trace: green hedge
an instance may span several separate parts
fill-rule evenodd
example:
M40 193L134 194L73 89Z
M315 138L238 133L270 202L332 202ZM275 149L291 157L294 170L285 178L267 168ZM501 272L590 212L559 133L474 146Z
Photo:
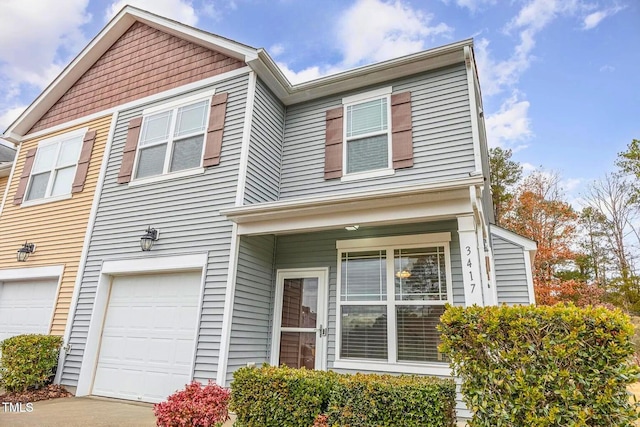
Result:
M232 386L232 398L230 407L237 415L236 425L243 427L308 427L314 425L315 418L327 418L322 422L315 425L362 427L383 426L453 426L455 421L455 386L452 380L412 376L398 376L365 374L341 375L331 372L264 366L260 368L241 368L235 372Z
M49 383L51 378L55 373L60 348L62 344L62 337L56 336L32 334L14 336L1 342L0 375L0 385L9 392L22 391L32 388L38 388Z
M453 370L462 380L462 392L467 405L474 413L470 425L474 427L527 426L631 426L638 417L637 406L630 403L626 389L627 385L638 380L638 369L631 364L633 327L628 317L618 310L614 311L602 308L557 305L552 307L519 306L515 307L448 307L441 319L442 344L440 349L450 357Z
M356 427L383 426L424 427L422 426L447 427L455 425L455 385L453 381L429 377L358 374L340 376L331 391L328 412L328 426L334 425Z
M298 427L308 427L312 425L316 417L326 408L332 384L335 380L335 374L322 371L264 366L260 368L242 368L235 371L232 385L232 397L230 408L237 416L236 424L241 427L279 427L283 426Z

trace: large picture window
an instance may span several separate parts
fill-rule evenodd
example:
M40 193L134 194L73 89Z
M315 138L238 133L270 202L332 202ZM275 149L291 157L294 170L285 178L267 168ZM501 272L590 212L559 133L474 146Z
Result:
M56 197L70 194L83 141L84 130L62 136L53 140L44 142L39 145L32 168L25 200L29 201Z
M337 360L354 360L384 363L409 363L446 362L445 357L436 349L440 342L436 327L444 310L444 304L451 300L451 280L449 250L450 233L437 233L424 235L345 241L338 241L340 271L339 282L338 322L339 350Z
M138 147L137 162L135 177L139 179L154 176L200 167L202 163L205 133L209 108L209 99L203 100L145 116L143 120Z

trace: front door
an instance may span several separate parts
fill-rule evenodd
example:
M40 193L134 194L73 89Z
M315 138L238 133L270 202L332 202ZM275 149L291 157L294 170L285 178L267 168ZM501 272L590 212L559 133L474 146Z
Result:
M297 269L295 270L278 270L275 312L271 358L271 365L286 365L290 367L322 370L326 369L327 313L327 287L328 269Z

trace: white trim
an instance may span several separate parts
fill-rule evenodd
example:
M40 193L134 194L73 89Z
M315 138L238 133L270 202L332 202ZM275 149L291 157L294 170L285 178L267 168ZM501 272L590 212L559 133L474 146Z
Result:
M59 201L71 199L72 197L72 193L51 197L47 197L26 201L20 204L20 208L28 207L33 206L45 204ZM26 190L25 193L26 195Z
M232 226L232 231L229 254L229 262L227 276L227 280L221 330L220 345L218 355L218 365L217 370L216 383L223 387L226 385L226 372L228 364L228 359L233 313L233 308L235 296L237 269L240 241L240 237L237 231L238 226L234 223Z
M397 360L396 307L406 305L443 306L447 303L453 303L453 289L450 248L451 232L446 232L425 234L393 236L388 237L344 240L336 241L337 255L336 315L335 352L334 368L340 368L362 370L369 366L371 370L394 372L417 373L433 373L430 368L434 362L416 363L410 363ZM446 288L447 292L446 299L438 301L430 300L396 300L394 270L395 257L394 250L399 249L421 248L426 246L431 248L443 247L445 266ZM380 361L344 359L340 359L341 347L341 309L343 305L348 306L364 306L368 305L385 306L387 314L387 361ZM342 301L341 296L342 279L341 274L342 257L345 252L363 250L363 249L384 251L386 267L386 296L385 300L367 301Z
M147 185L169 180L192 176L202 174L206 171L202 166L194 168L182 170L175 172L165 173L160 175L156 175L144 178L136 179L133 180L128 183L128 187L133 187Z
M54 278L57 278L62 276L64 269L64 265L54 265L54 266L22 268L17 268L0 270L0 281L9 281L29 279Z
M98 360L102 331L114 276L123 275L132 275L150 273L174 272L200 270L202 276L206 276L206 267L208 259L208 253L201 253L187 255L107 261L103 263L96 290L92 313L86 340L84 352L76 389L76 396L83 396L92 393L93 381Z
M469 185L482 183L483 178L479 176L463 179L432 182L425 184L406 186L395 186L372 190L366 190L335 195L326 195L313 197L297 198L262 203L248 206L229 208L221 210L221 214L233 219L255 214L289 210L298 211L302 208L329 205L333 205L344 202L352 202L377 199L382 199L388 197L417 196L421 194L446 191L465 190L465 200L469 200Z
M142 111L142 115L145 116L176 109L180 107L206 100L207 98L211 98L215 93L217 89L213 88L212 89L194 94L193 95L177 99L174 99L158 105L146 108ZM208 117L208 114L205 116Z
M181 94L197 90L204 87L251 72L251 68L247 67L244 67L225 73L184 85L132 101L85 116L48 128L29 134L22 136L15 140L19 142L35 138L52 133L109 115L137 107L144 104L156 102L165 99L170 99Z
M532 257L531 251L526 250L523 254L524 257L525 269L527 280L527 285L529 296L529 300L530 304L535 305L536 303L535 296L535 292L533 279L532 268L532 261L533 255Z
M358 103L375 98L381 98L392 93L392 86L389 86L361 93L345 97L342 98L342 105L349 104Z
M469 97L470 111L470 115L472 127L472 135L474 154L475 171L482 173L481 146L480 142L479 121L479 114L476 95L474 75L475 73L475 60L470 46L464 46L464 51L467 79L467 88Z
M376 170L353 173L344 175L341 178L341 182L347 182L375 178L385 176L390 176L395 174L395 169L391 168L387 168L381 169Z
M464 290L465 306L468 307L473 305L484 306L484 289L480 263L484 261L484 251L482 258L479 254L477 230L474 215L464 215L457 217L459 243L461 256L462 274Z
M434 363L410 364L399 362L393 364L377 362L379 363L364 360L336 360L333 364L333 369L344 369L362 372L363 371L388 372L408 374L418 374L439 376L446 377L453 376L452 371L448 363Z
M532 240L518 234L505 229L495 225L490 225L490 234L496 235L496 236L511 242L522 247L527 251L537 251L537 246L536 242Z
M256 84L257 80L255 72L251 72L249 76L247 98L244 121L242 142L239 165L239 172L235 202L235 206L242 206L244 201L246 186L248 163L254 106L255 100Z
M118 275L129 275L139 273L158 273L172 271L191 270L205 268L208 260L208 256L205 252L196 254L142 258L104 261L102 267L101 274Z
M315 329L317 334L319 328L323 327L328 328L329 290L329 267L313 267L311 268L278 269L276 277L276 288L274 304L272 330L270 358L270 364L274 366L279 366L279 358L282 312L284 286L284 280L288 278L318 278L318 315L315 328L296 328L286 327L287 331L292 332L310 332L309 329ZM327 370L328 346L328 335L318 337L316 333L316 349L315 370Z
M22 146L18 145L11 168L11 169L4 193L3 197L0 204L0 218L3 212L6 201L7 200L12 181L13 180L18 157L21 153Z
M432 244L452 241L451 240L451 232L443 232L439 233L434 233L411 235L406 235L386 237L340 240L336 241L336 249L354 249L369 248L379 246L390 246L394 247L406 245L411 245Z
M101 165L92 201L92 204L87 223L80 261L78 267L74 287L63 338L63 346L69 344L70 337L83 278L87 260L92 233L96 218L99 201L101 196L111 149L118 117L118 113L114 112L111 117L111 121L101 162ZM62 378L66 356L66 352L62 349L59 353L58 363L54 383L59 384Z

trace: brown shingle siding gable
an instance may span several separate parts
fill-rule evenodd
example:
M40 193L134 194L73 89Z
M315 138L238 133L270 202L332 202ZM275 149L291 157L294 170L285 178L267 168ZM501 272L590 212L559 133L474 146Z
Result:
M137 21L96 62L43 116L31 129L29 133L41 130L147 96L240 68L246 65L243 62L152 28Z

